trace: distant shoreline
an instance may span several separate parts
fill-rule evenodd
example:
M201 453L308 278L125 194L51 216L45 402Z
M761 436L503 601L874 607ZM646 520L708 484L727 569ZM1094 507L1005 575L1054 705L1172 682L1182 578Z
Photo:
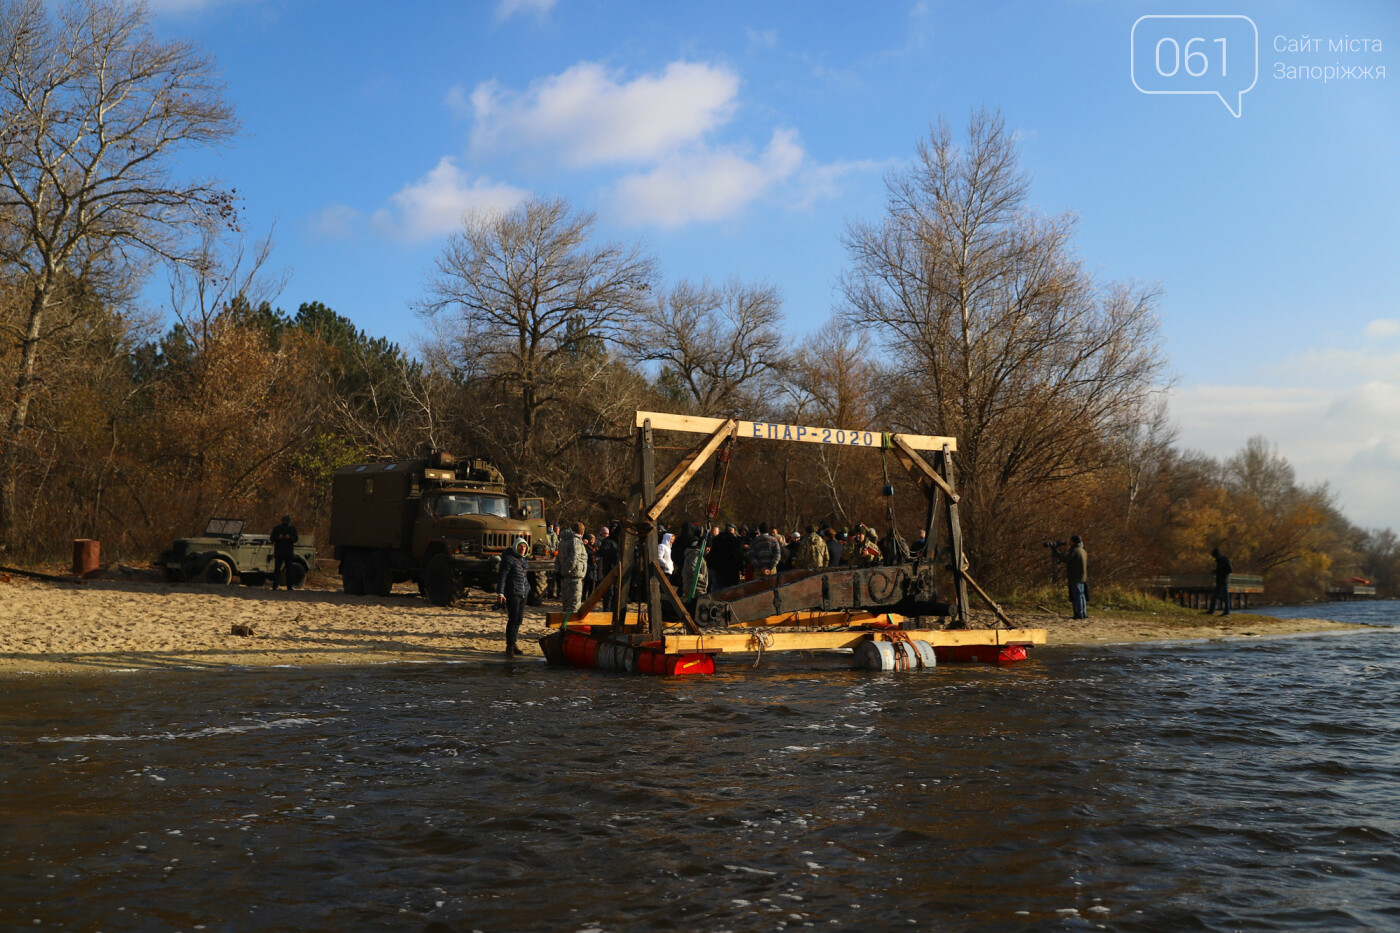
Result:
M451 609L430 606L404 585L389 597L351 597L339 591L335 578L314 575L310 587L293 592L244 587L162 583L105 574L103 579L55 583L13 576L0 590L0 679L38 675L91 675L151 670L200 671L291 666L303 668L441 663L511 662L504 657L504 614L495 610L490 595L477 592ZM1018 627L1048 629L1048 647L1220 639L1249 639L1362 630L1370 627L1316 619L1285 619L1243 614L1152 619L1104 615L1078 622L1041 612L1011 614ZM540 657L536 639L546 633L544 607L528 609L520 640L527 663ZM234 624L252 626L253 636L232 635ZM991 615L978 612L972 625L990 624Z

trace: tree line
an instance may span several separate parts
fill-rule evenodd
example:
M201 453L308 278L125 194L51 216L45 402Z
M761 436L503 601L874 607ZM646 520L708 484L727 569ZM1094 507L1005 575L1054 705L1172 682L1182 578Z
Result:
M307 533L325 534L331 473L344 464L442 449L493 459L518 491L547 497L552 518L593 524L621 516L631 483L632 419L636 409L953 436L967 554L978 579L1004 593L1049 578L1045 541L1080 533L1090 545L1096 582L1137 583L1161 573L1208 571L1211 547L1227 550L1239 571L1264 573L1270 598L1309 598L1337 580L1364 578L1396 593L1400 545L1392 531L1358 529L1343 517L1325 486L1303 485L1267 440L1255 437L1224 461L1180 449L1164 412L1168 364L1159 343L1155 287L1096 279L1075 253L1075 217L1033 211L1015 143L998 113L976 111L961 132L938 120L906 169L889 176L883 215L846 227L847 264L830 320L795 344L778 290L765 282L662 281L644 244L604 241L592 216L557 198L534 197L508 211L469 213L437 258L419 303L423 337L411 353L315 301L285 311L277 305L282 283L267 272L272 243L245 244L235 192L214 181L173 181L175 153L222 143L238 129L208 61L190 44L153 39L142 7L89 0L52 11L40 0L0 0L0 367L8 394L0 427L0 533L9 563L57 558L75 537L99 537L108 556L139 562L213 516L244 517L256 529L291 511ZM720 517L740 523L882 525L889 505L899 531L912 539L923 521L922 497L877 451L740 441L730 465ZM668 521L700 519L710 484L698 481L674 504ZM143 313L133 298L152 274L170 283L166 307ZM678 458L694 438L662 438L663 457Z

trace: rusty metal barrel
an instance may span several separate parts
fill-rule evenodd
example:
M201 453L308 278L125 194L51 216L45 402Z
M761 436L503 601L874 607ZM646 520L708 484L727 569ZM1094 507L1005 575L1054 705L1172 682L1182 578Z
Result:
M98 570L100 562L100 541L93 539L74 539L73 544L73 550L72 573L78 576L85 576Z

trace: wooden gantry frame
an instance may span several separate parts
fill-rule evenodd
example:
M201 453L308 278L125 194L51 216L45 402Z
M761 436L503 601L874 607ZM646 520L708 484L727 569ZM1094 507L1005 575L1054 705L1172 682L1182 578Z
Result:
M1044 644L1044 629L1018 629L970 575L964 554L953 460L957 447L954 437L904 434L710 418L638 411L635 420L634 479L621 532L618 565L603 579L573 615L550 613L550 620L562 624L601 621L593 610L611 588L616 593L609 619L613 636L665 641L665 651L817 650L852 646L869 635L862 632L775 632L758 639L752 632L728 634L701 631L655 558L659 545L658 522L661 515L724 444L744 439L815 443L889 450L912 478L926 499L926 560L936 553L944 531L954 591L950 603L954 621L952 630L912 632L908 635L941 645ZM653 432L660 430L707 435L703 441L691 450L657 484ZM809 614L804 618L774 616L766 624L787 626L853 624L874 618L870 613ZM1006 628L968 630L970 588L985 600ZM642 584L647 626L638 632L639 614L628 612L628 596L638 574ZM686 633L667 635L662 603L668 603ZM921 452L931 453L931 464Z

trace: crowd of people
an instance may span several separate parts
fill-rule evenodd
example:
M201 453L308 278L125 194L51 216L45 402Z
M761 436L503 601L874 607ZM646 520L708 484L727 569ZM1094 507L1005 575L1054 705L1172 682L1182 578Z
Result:
M776 523L710 525L708 530L697 522L684 522L675 532L661 527L655 561L686 602L709 591L792 570L839 566L871 566L903 562L923 555L926 540L923 533L912 545L893 531L882 538L868 525L837 529L825 522L783 532ZM614 522L590 531L581 523L549 526L550 548L557 553L550 597L557 594L567 612L577 611L581 603L620 562L620 523ZM604 597L603 610L612 610L613 589Z

